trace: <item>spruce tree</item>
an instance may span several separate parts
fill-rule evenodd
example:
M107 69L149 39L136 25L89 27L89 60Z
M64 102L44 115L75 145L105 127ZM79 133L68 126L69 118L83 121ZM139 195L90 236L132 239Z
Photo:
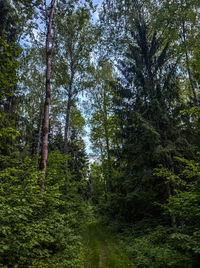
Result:
M160 215L159 211L154 206L155 201L163 202L173 191L173 185L164 185L159 180L154 178L153 171L158 165L162 165L174 171L174 163L173 156L179 154L183 148L183 145L179 138L180 134L178 111L179 91L177 80L177 73L176 62L171 61L168 47L170 44L156 33L152 32L140 13L135 20L135 27L131 37L132 41L130 44L124 60L119 60L118 68L122 75L115 89L118 96L115 100L116 112L121 122L120 132L118 130L118 136L121 142L121 152L118 156L119 162L118 166L123 170L125 174L120 191L121 199L121 212L127 220L131 220L149 215Z

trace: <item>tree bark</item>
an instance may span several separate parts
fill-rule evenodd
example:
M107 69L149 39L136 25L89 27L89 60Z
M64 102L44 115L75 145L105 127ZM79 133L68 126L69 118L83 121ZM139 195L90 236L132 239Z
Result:
M110 148L109 138L108 125L108 116L106 100L106 92L104 88L103 91L103 106L104 120L103 124L105 133L106 149L107 153L107 171L106 178L108 185L110 189L110 191L112 191L112 187L111 174L111 165Z
M42 132L42 143L41 156L40 169L43 173L43 174L45 178L46 172L47 163L48 151L48 143L49 123L49 114L51 98L51 69L51 62L52 50L50 45L51 43L51 33L52 27L53 17L55 6L55 4L56 0L52 0L50 10L48 15L48 13L47 6L46 8L47 16L46 20L47 20L46 24L47 24L46 46L46 92L44 108L44 114ZM43 192L44 190L44 178L42 184L41 186L42 190Z
M71 48L70 49L70 61L71 59L70 68L71 74L69 86L68 93L68 99L66 115L65 127L64 142L64 154L66 155L68 152L68 141L69 123L71 111L72 101L72 93L73 95L72 89L74 78L74 69L73 58ZM67 167L67 163L66 161L66 165Z
M36 150L36 154L39 155L40 155L41 150L42 136L42 132L43 118L43 109L41 109L40 114L39 130L38 133L38 141Z
M72 85L71 83L69 87L68 98L67 108L66 115L65 128L64 143L64 154L67 154L68 152L68 140L69 124L71 110L72 100Z

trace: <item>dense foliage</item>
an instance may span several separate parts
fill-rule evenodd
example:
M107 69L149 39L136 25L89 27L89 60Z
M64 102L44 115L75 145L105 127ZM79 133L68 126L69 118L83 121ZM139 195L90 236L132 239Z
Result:
M98 266L119 267L199 267L200 259L200 192L199 125L200 47L199 0L141 0L67 1L63 0L31 1L0 0L0 267L61 267L78 268Z

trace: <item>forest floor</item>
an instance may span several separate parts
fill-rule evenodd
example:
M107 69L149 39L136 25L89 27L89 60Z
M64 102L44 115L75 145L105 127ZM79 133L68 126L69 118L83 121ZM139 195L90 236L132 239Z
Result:
M109 231L103 226L100 223L96 222L89 225L85 234L85 261L84 268L122 268L135 267L121 245L117 241Z

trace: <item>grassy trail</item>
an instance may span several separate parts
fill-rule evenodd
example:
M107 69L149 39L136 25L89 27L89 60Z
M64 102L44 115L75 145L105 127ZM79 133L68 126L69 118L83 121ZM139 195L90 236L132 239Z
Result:
M106 228L97 223L93 223L88 226L87 231L85 235L85 261L84 268L123 268L134 267L127 255L123 250L116 242L112 236L106 229Z

